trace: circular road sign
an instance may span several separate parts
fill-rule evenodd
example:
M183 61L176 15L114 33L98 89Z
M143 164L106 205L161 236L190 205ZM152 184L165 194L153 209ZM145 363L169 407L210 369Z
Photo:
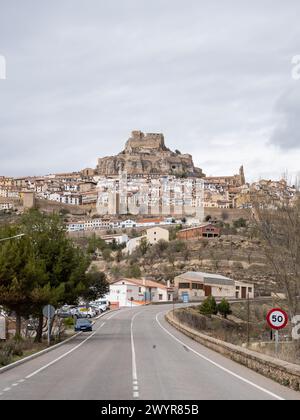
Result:
M50 314L50 319L52 319L54 317L55 313L55 308L51 305L45 305L43 309L43 313L44 317L48 319L48 318Z
M275 330L280 330L286 327L288 323L288 315L286 312L279 308L275 308L270 311L269 312L267 316L267 321L270 327Z

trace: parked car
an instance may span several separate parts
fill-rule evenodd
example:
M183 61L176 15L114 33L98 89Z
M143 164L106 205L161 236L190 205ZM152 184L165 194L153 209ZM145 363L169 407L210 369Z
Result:
M73 317L74 313L74 306L70 305L65 305L60 308L56 310L56 314L61 318L68 318Z
M107 300L105 299L101 299L91 303L91 305L96 306L101 312L102 313L108 310L109 310L109 304Z
M86 319L85 319L80 318L76 320L75 327L75 332L84 331L84 332L88 331L92 331L93 325L92 327L92 323L90 320Z
M90 305L91 308L95 311L96 315L98 315L102 313L101 309L97 306L95 305Z
M83 307L79 307L74 309L73 314L74 315L78 318L92 318L96 316L96 313L94 309L90 307L90 308Z

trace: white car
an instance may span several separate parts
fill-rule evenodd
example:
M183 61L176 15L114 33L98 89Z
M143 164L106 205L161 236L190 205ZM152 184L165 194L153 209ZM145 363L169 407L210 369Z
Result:
M94 309L93 308L79 307L77 309L76 307L73 313L76 316L80 318L93 318L97 315Z
M100 308L101 311L104 312L108 310L109 310L109 301L107 299L103 298L98 300L94 302L93 301L93 305L95 305Z

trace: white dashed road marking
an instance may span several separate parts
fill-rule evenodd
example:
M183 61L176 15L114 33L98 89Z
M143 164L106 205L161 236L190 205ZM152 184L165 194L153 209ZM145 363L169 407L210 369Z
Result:
M139 388L137 372L136 357L134 341L133 330L133 325L134 319L141 313L139 312L132 317L131 324L131 337L132 357L132 370L133 390L133 398L137 399L138 397L139 399Z

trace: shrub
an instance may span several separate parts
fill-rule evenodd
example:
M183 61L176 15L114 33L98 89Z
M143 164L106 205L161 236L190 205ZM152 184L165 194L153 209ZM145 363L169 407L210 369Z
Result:
M74 318L70 317L69 318L65 318L64 320L64 324L66 328L71 328L73 327L75 323Z
M233 224L234 228L238 229L239 228L243 228L247 227L247 222L244 218L240 218L240 219L234 221Z
M3 350L0 350L0 366L5 366L9 364L10 362L11 364L12 358L11 354L9 354Z
M187 246L185 242L181 240L175 240L169 244L169 250L172 252L178 253L183 251L187 249Z
M229 302L224 298L223 298L221 302L217 307L218 312L223 316L223 318L227 319L227 316L231 314L232 313Z
M111 255L111 250L107 248L106 250L105 248L102 252L102 256L104 260L108 262L112 260Z
M133 265L128 267L125 272L125 276L129 278L140 278L141 276L141 272L140 267L136 264Z
M201 305L199 310L202 315L211 316L211 315L215 315L218 313L217 304L215 299L213 296L209 296Z
M23 354L23 344L22 340L12 340L3 344L0 349L0 366L4 366L12 362L13 357L16 356L21 357Z

